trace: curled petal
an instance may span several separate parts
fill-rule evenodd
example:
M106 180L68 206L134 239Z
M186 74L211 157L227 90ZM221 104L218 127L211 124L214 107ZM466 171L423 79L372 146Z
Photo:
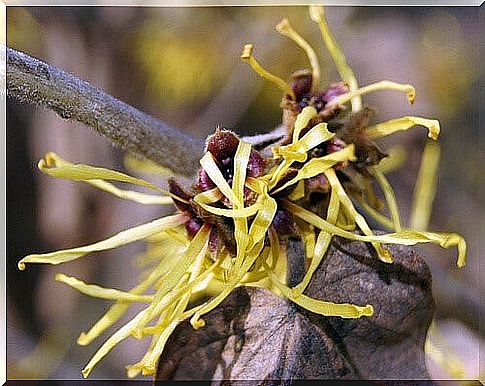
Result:
M341 150L323 157L315 158L304 164L295 177L273 192L271 193L275 194L301 180L310 178L322 173L336 164L343 161L350 160L355 160L355 146L352 144Z
M312 72L313 88L316 91L320 82L320 69L316 53L306 40L301 37L292 27L288 19L284 18L276 27L276 30L281 34L288 37L301 47L307 55L312 68Z
M310 6L310 16L314 22L318 23L321 34L327 48L338 70L341 77L347 84L351 92L358 89L358 84L354 73L352 69L348 64L342 50L337 43L327 24L324 13L324 8L321 6ZM362 107L362 101L359 94L352 97L352 107L354 112L358 112Z
M296 100L295 94L288 84L283 80L277 76L269 72L262 67L257 61L252 54L253 45L249 44L246 44L241 55L241 59L249 64L251 67L257 74L273 83L275 85L287 95L288 95L294 100Z
M268 265L264 265L272 282L284 296L296 304L312 312L325 316L336 316L344 318L358 318L364 316L373 316L373 308L371 305L359 306L347 303L336 303L318 300L312 298L300 293L295 293L288 287L280 282L267 266Z
M121 232L107 239L90 245L43 254L38 254L28 255L19 261L18 266L20 270L25 270L25 263L41 263L58 264L74 260L87 254L110 249L144 239L151 235L158 233L167 229L175 227L184 223L188 218L183 213L158 219L153 221Z
M325 230L333 234L352 240L367 242L377 242L387 244L415 245L422 243L428 243L437 244L444 248L457 245L458 251L457 267L463 267L466 263L466 252L467 248L466 243L462 236L456 233L428 232L405 229L398 232L381 235L361 235L350 232L332 224L313 213L289 201L285 201L282 206L290 211L296 216L306 221L319 229Z
M402 84L390 81L384 80L349 92L338 97L329 102L326 108L330 108L332 106L338 106L346 103L351 100L355 97L377 91L384 90L395 90L400 91L406 93L407 98L410 103L414 103L415 98L416 94L415 90L413 86L408 84Z
M440 132L440 125L438 120L411 116L406 116L380 123L365 129L367 135L371 138L380 138L395 133L395 132L407 130L418 125L428 128L428 136L434 140L437 140Z
M67 179L77 181L82 181L87 182L94 186L123 198L127 198L136 200L142 200L143 194L129 191L123 191L117 188L112 185L100 180L110 180L129 183L151 189L180 200L180 198L161 188L142 179L136 178L113 170L81 164L73 164L66 161L53 152L49 152L38 162L38 168L44 173L57 178ZM150 201L150 197L145 200ZM153 197L151 199L153 202Z

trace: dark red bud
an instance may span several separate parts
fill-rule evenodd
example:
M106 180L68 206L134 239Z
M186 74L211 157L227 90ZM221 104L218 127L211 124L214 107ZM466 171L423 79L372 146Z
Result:
M206 144L206 150L210 152L218 162L221 162L228 159L228 158L232 159L236 153L239 142L239 138L232 132L227 130L221 130L217 129L215 133L208 137Z

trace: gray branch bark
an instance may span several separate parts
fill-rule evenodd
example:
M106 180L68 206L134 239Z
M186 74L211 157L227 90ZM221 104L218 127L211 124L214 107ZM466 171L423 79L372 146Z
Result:
M66 72L27 55L7 47L6 51L7 61L6 75L7 83L7 95L23 103L35 104L53 110L62 118L81 122L93 128L113 143L134 154L144 157L170 169L183 176L192 176L196 174L199 160L203 154L204 144L202 140L189 137L155 118L146 114Z

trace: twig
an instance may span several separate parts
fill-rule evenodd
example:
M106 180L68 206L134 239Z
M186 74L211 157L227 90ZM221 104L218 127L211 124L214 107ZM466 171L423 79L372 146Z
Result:
M155 118L142 112L83 81L55 67L7 47L7 95L23 103L33 103L53 110L63 118L81 122L93 128L116 145L137 155L145 157L161 165L172 169L175 173L186 176L196 175L199 160L203 154L203 141L189 137Z

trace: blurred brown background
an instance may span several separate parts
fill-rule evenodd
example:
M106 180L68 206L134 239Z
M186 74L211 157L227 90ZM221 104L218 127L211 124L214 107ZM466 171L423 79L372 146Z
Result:
M340 79L325 49L316 25L310 21L305 7L219 7L197 8L75 7L7 8L7 44L72 73L128 103L202 139L220 125L244 135L270 131L280 123L280 92L253 73L239 58L243 44L253 42L255 56L268 69L285 79L295 70L308 67L305 55L297 46L274 31L274 26L285 16L319 53L323 75L322 86ZM86 281L127 290L138 281L131 258L144 249L143 243L88 257L61 267L31 266L24 272L17 271L17 261L26 254L53 250L97 241L118 231L160 216L160 208L122 201L83 184L56 180L40 174L35 164L48 151L54 151L69 160L123 170L123 153L85 126L64 121L52 112L7 101L7 236L8 378L80 378L80 370L102 342L85 347L76 346L76 337L101 315L110 303L79 295L76 291L54 281L55 271L74 275ZM478 7L327 7L326 15L330 26L362 85L386 79L415 85L418 96L412 108L398 92L380 92L364 98L365 103L377 109L377 122L403 115L415 115L440 119L442 154L438 188L430 230L457 231L465 236L469 247L467 267L457 271L455 249L422 248L433 270L438 303L437 322L445 342L463 361L466 367L465 379L478 377L480 288L479 257L484 248L479 243L479 220L485 213L479 192L483 187L479 159L479 78L484 67L479 65L479 22ZM413 187L427 133L418 127L409 133L397 134L383 142L383 148L402 143L407 155L403 168L390 174L405 222L408 217ZM143 354L147 342L129 339L113 350L94 371L92 378L125 378L124 366L134 362ZM449 372L430 362L433 377L450 378Z

